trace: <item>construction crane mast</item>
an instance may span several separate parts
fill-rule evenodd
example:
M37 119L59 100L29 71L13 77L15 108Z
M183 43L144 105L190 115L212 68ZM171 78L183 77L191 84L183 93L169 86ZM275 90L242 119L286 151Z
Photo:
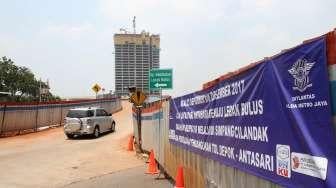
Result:
M136 33L136 16L134 16L133 19L133 31L135 35Z

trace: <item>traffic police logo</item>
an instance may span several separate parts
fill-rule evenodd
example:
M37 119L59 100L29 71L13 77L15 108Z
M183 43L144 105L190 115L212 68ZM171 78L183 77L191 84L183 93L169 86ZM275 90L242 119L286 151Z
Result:
M287 71L294 77L294 83L295 87L292 88L295 90L297 90L301 92L305 91L308 88L312 86L312 85L313 84L308 82L310 81L308 75L315 62L310 63L305 59L300 59L296 61L290 70Z

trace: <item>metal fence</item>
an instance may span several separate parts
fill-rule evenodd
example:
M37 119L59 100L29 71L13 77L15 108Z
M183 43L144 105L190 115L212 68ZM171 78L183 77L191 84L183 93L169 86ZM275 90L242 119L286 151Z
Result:
M261 187L268 188L281 187L272 182L268 181L234 168L220 164L220 163L184 149L180 147L170 144L168 137L169 125L169 101L167 100L161 104L163 105L160 111L160 103L153 103L144 108L142 114L141 130L142 144L142 148L146 151L154 150L155 157L158 162L170 176L175 177L177 168L179 165L183 165L185 177L185 187L198 188L208 187L211 188L240 187L258 188ZM137 130L136 116L133 113L134 130ZM135 134L137 140L138 134Z
M41 129L55 126L59 126L63 124L65 116L69 109L79 107L99 106L112 113L122 109L121 102L119 98L111 98L109 99L88 100L76 101L70 101L55 103L33 103L29 104L11 103L4 103L0 104L0 136L3 136L15 134L20 134L24 132L29 132L41 130Z

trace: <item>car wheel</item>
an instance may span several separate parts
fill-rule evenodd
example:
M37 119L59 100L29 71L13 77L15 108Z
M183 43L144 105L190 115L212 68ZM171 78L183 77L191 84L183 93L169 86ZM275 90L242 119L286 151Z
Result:
M93 135L94 138L98 138L100 134L99 128L97 125L94 130Z
M69 139L73 139L74 137L74 135L70 134L66 134L67 138Z
M111 128L111 132L115 132L115 122L112 122Z

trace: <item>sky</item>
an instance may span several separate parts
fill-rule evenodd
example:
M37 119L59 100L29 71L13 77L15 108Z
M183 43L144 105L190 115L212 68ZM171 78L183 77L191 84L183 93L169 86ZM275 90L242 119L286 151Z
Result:
M107 90L114 90L114 53L113 34L118 33L120 28L125 28L132 31L132 18L136 15L136 28L138 32L144 30L154 34L160 34L161 40L160 64L161 68L173 68L173 89L163 92L173 96L181 96L201 89L202 84L221 75L280 52L281 50L295 46L307 39L321 35L336 28L335 0L184 0L123 0L119 1L111 0L32 0L28 1L20 0L0 0L0 56L10 57L17 65L29 67L35 74L38 79L49 80L52 93L64 97L78 97L95 96L91 88L96 83Z

